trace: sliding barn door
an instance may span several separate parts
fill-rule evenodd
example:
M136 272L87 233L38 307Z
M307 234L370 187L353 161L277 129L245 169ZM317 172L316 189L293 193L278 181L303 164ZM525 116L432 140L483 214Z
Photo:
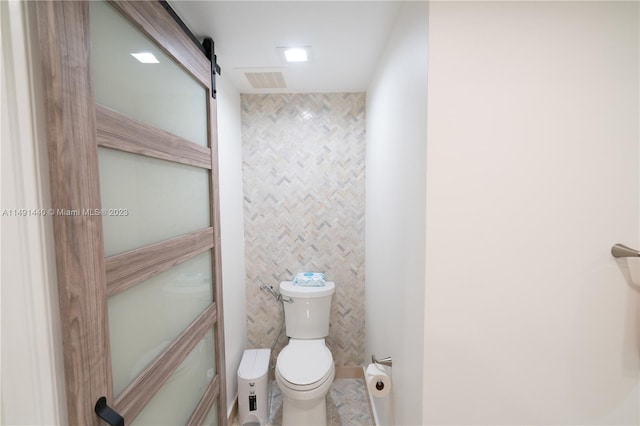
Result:
M221 284L216 135L216 103L212 97L211 62L159 2L54 1L37 3L46 100L52 198L59 287L69 419L73 425L104 424L95 411L115 422L123 417L125 423L143 425L226 424L224 348Z

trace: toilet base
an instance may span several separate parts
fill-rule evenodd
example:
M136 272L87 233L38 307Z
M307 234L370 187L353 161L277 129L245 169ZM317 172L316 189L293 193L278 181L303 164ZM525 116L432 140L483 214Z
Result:
M292 400L285 395L283 399L282 426L327 426L326 403L326 397L310 400Z

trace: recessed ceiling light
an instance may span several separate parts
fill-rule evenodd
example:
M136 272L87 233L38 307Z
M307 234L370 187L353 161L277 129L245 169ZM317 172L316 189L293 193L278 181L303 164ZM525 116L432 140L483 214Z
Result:
M284 51L284 55L287 62L307 62L308 58L307 49L305 48L289 48Z
M135 53L131 53L132 56L136 58L139 62L147 64L154 63L159 63L159 60L152 54L154 53L146 52L139 52Z

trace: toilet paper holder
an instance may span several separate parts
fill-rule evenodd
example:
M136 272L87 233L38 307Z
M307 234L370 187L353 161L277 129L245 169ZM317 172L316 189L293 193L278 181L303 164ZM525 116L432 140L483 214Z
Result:
M392 359L391 357L387 357L379 360L376 358L374 354L373 355L372 353L371 358L372 363L384 365L390 367L392 367Z

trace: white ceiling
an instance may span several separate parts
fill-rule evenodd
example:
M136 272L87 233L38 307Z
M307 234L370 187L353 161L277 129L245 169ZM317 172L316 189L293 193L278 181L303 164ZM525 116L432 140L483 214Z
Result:
M235 87L244 93L351 92L365 91L384 46L400 3L396 1L189 1L171 0L170 4L195 35L201 39L206 35L214 39L219 64L224 78L230 78ZM254 89L245 77L244 72L274 72L282 72L286 83L286 89ZM312 46L312 62L286 64L280 58L276 47L292 47L297 46Z

